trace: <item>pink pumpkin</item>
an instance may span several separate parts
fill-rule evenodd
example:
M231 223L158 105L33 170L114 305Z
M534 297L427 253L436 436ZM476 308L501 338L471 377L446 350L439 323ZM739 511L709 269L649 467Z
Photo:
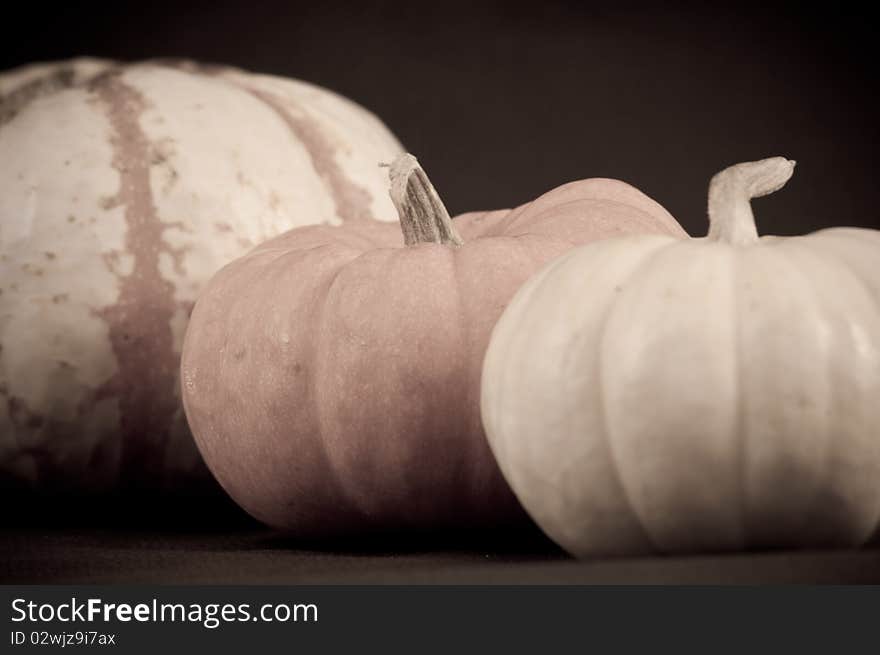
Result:
M400 215L400 225L365 221L297 228L262 244L215 275L197 301L186 336L182 359L183 398L188 420L204 459L226 491L249 513L267 524L306 536L323 536L353 531L458 526L489 527L522 520L524 515L500 473L484 437L479 408L481 365L493 326L517 288L542 265L576 245L615 235L643 232L687 237L676 221L658 204L626 183L594 178L564 185L517 209L464 214L452 221L414 157L404 154L391 166L391 194Z

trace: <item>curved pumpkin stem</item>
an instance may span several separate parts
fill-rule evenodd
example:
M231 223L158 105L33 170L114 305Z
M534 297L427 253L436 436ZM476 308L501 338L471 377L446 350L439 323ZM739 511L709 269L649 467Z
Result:
M758 241L758 234L750 203L751 199L767 195L781 189L792 176L796 162L782 157L774 157L757 161L737 164L720 172L713 177L710 183L708 209L710 226L707 238L714 241L721 241L734 245L746 245Z
M406 246L421 243L435 243L454 246L459 246L463 244L444 205L430 181L414 156L407 152L397 157L391 165L389 174L391 182L390 196L397 210Z

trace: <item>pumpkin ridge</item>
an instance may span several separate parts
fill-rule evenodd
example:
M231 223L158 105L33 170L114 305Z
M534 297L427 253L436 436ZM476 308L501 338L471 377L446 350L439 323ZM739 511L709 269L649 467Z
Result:
M746 396L743 385L742 331L737 320L733 320L731 326L734 351L734 392L736 400L734 438L737 444L736 460L737 476L739 483L739 501L740 547L745 547L750 533L748 518L751 514L748 509L748 479L747 475L748 451L748 444L744 431L743 418L746 412ZM736 317L740 315L739 311L742 304L741 291L739 287L739 263L735 253L730 253L730 264L731 268L730 279L732 287L731 298L733 303L732 316Z
M838 264L846 268L876 303L876 309L880 314L880 284L876 289L866 281L862 272L854 268L850 260L842 256L837 251L821 247L827 239L862 242L861 235L858 236L846 233L846 228L830 228L812 233L800 238L809 240L814 242L813 247L819 246L824 255ZM872 230L863 230L869 234ZM797 238L788 239L794 242ZM877 243L880 244L880 238Z
M829 325L835 341L840 337L836 334L840 328L827 318L827 312L823 307L822 299L812 283L811 278L803 272L797 262L793 259L791 249L797 250L797 246L789 240L780 243L789 247L777 249L776 256L793 272L803 281L803 285L812 299L812 305L819 309L814 313ZM828 419L825 429L821 430L822 438L821 471L817 474L816 479L830 479L829 471L832 467L832 455L833 445L830 437L832 421ZM809 500L802 507L802 531L808 531L811 515L821 497L822 484L816 483ZM828 388L831 398L830 406L832 416L835 412L833 408L839 405L839 394L834 385L829 384ZM826 352L823 373L830 380L831 361ZM815 357L815 352L810 354Z
M585 251L596 249L595 243L572 251L547 263L538 274L529 279L517 293L515 302L505 311L499 324L503 332L508 331L511 325L519 325L518 332L512 338L500 339L493 337L486 358L486 366L491 366L490 379L514 377L519 373L514 365L532 337L541 340L537 312L529 312L524 298L553 297L546 292L553 287L558 276L577 262ZM653 548L650 536L646 534L625 488L607 435L591 432L588 437L596 440L607 464L604 468L611 472L611 484L615 484L614 504L621 506L627 532L641 544ZM503 385L492 394L483 393L482 402L485 406L492 400L493 408L483 414L493 427L491 443L493 452L501 464L510 464L507 449L518 450L503 428L502 416L513 410L502 400L500 392L509 390ZM530 465L518 471L514 468L503 472L515 490L521 489L525 478L517 480L520 476L534 476L538 474ZM554 424L564 419L573 420L574 416L569 407L561 407L553 412ZM601 363L597 356L595 366L588 376L594 378L590 389L598 389L602 384L597 376ZM538 524L542 523L540 514L534 515L527 498L521 498L522 505ZM568 341L571 350L579 350L574 344L579 344L585 350L595 350L583 347L584 340L576 338ZM563 547L570 537L562 533L551 534ZM608 319L615 300L609 298L607 312L601 319L603 326ZM525 450L521 454L527 462L532 459ZM616 244L625 243L624 239L611 239ZM558 303L553 305L553 312L561 311ZM571 365L573 360L569 357L562 366ZM587 280L580 284L589 286L591 281ZM601 422L607 426L604 414ZM557 320L561 315L555 312L554 316ZM658 243L658 249L665 243ZM575 405L582 400L574 400Z
M787 247L778 249L779 256L805 281L805 288L809 289L815 306L821 310L817 312L830 327L830 333L834 335L833 342L835 346L841 339L840 332L846 332L846 341L851 339L844 329L852 319L852 315L841 309L831 313L832 317L837 316L836 321L828 318L829 313L825 308L825 298L819 293L810 276L803 272L807 267L799 266L795 258L813 260L813 264L820 261L822 266L838 268L859 287L866 291L868 298L875 300L872 290L857 272L850 268L846 260L824 251L816 252L801 239L794 238L781 242ZM835 451L838 441L832 437L834 418L843 416L844 412L840 411L840 391L836 385L830 383L828 387L831 398L828 427L822 431L823 439L823 470L817 477L831 480L835 462ZM805 506L803 512L806 530L811 516L822 497L822 485L817 485L811 499ZM832 380L833 359L826 355L825 377ZM877 525L876 520L861 538L862 543L870 537ZM880 502L878 502L878 519L880 519ZM815 270L815 264L808 269Z
M258 248L244 256L240 261L247 261L267 269L283 261L313 256L323 252L327 255L346 252L350 252L354 256L348 261L352 261L366 252L353 247L330 242L326 242L299 249L293 249L280 247L274 248ZM345 266L347 262L340 265Z
M634 222L637 226L626 226L636 232L651 233L656 234L658 229L662 230L661 234L680 237L687 235L681 230L674 232L666 230L666 225L655 216L641 209L619 201L596 198L582 198L565 202L558 205L549 207L537 214L521 216L505 225L502 229L506 233L512 228L516 229L520 227L517 222L521 223L527 219L528 227L539 227L546 220L552 221L554 215L566 209L572 210L577 206L583 206L585 211L594 210L601 214L602 208L620 211L625 211L627 218ZM516 233L511 236L518 236Z
M362 258L371 251L367 250L360 253L350 260L338 266L324 286L325 291L319 295L320 301L314 309L315 323L318 327L316 340L312 341L310 365L312 373L309 382L309 392L314 414L317 433L317 439L311 439L312 444L316 441L320 444L322 457L326 463L325 470L330 472L335 480L334 488L338 498L347 505L342 511L362 519L370 514L345 482L346 476L341 467L342 461L332 456L329 451L330 443L325 437L328 423L327 410L322 402L319 391L326 366L322 366L320 362L326 362L328 358L324 354L330 346L325 344L328 338L329 331L323 327L328 321L327 313L332 291L336 287L341 274L354 262Z
M33 102L45 96L73 86L75 82L75 71L72 66L65 66L24 83L14 88L8 93L0 96L0 128L10 122L24 109Z
M245 90L273 111L294 135L304 146L312 162L314 169L325 185L334 201L337 216L344 222L375 219L370 209L371 197L367 191L349 179L335 161L335 148L328 140L314 120L305 116L294 117L287 109L291 101L283 99L277 94L245 84L230 80L231 83Z
M265 252L297 250L302 251L331 244L337 245L339 235L350 236L351 228L340 231L341 226L323 224L305 226L289 230L274 238L265 241L257 245L242 257L249 257L256 254ZM356 250L376 247L376 242L366 235L360 235L356 237L362 242L356 245L349 243L342 244ZM295 235L301 238L307 234L311 237L307 245L299 245L292 247L289 243L290 238ZM377 223L377 227L385 224Z
M452 220L458 232L469 240L480 238L487 238L495 235L494 231L500 230L500 224L511 213L511 209L503 209L499 210L472 211L452 217Z
M607 399L604 389L604 383L606 362L603 354L609 324L619 304L619 299L615 299L610 304L601 321L596 341L598 345L598 354L596 360L596 391L598 398L597 404L603 427L603 438L606 443L613 470L621 492L621 496L630 510L640 531L653 551L660 552L659 542L651 532L639 508L634 501L621 469L621 459L615 447L615 441L608 417ZM647 272L653 264L665 251L667 243L656 243L655 249L643 254L644 259L629 271L621 286L630 285L636 277Z
M652 197L631 184L620 179L601 177L590 178L602 183L615 186L619 188L623 188L641 200L645 200L645 207L635 207L663 223L675 233L679 234L684 231L682 227L671 213L661 204ZM608 198L607 200L620 203L629 206L633 206L621 200ZM656 215L653 210L657 211Z
M758 494L767 497L766 484L768 471L774 474L780 463L794 462L797 466L795 470L795 484L788 492L788 513L798 517L796 521L789 520L786 524L793 528L787 537L776 536L775 526L770 525L771 540L777 542L781 539L817 544L816 533L810 534L817 502L827 490L832 455L836 440L832 414L839 403L839 393L830 382L832 357L829 348L809 352L810 361L821 361L821 365L810 371L822 380L822 397L829 398L818 429L809 429L793 437L791 432L769 433L778 439L778 433L789 438L773 448L772 466L765 465L757 470ZM786 272L786 289L799 288L798 292L785 294L797 298L798 322L812 325L823 323L830 327L834 341L838 341L838 326L827 319L828 313L812 283L812 278L804 273L799 263L792 255L790 247L777 247L771 252L766 249L751 249L752 256L771 257L775 267ZM750 546L765 546L768 541L767 526L753 531ZM751 506L760 520L759 525L767 525L766 514L761 516L761 506L753 502ZM779 388L781 395L798 385L803 376L799 376L791 385ZM801 236L793 239L782 239L774 245L783 246L793 241L803 241ZM796 453L808 453L810 458L798 459ZM795 402L789 397L782 397L787 404ZM815 417L810 420L810 427L818 422ZM752 433L751 442L756 443L756 434ZM827 546L827 541L823 539L817 543ZM793 285L791 280L797 280L799 284ZM820 524L828 525L827 519ZM757 435L766 436L758 430Z
M134 267L128 275L115 272L120 283L116 303L93 311L107 323L111 345L118 367L116 374L97 390L91 402L110 396L117 396L120 410L120 431L123 435L122 469L132 475L132 481L149 476L161 465L161 454L154 446L168 439L177 402L173 389L166 381L175 378L178 366L174 350L171 323L177 308L172 284L162 276L159 266L160 253L173 251L164 243L163 232L168 227L159 217L151 192L149 156L151 145L138 121L148 105L141 92L123 80L121 70L112 70L100 74L91 81L89 90L104 107L112 131L113 165L119 172L119 189L113 201L123 206L126 225L125 248L134 255ZM144 297L152 299L152 305L144 305ZM137 320L138 316L144 317L149 312L149 320Z
M458 326L458 342L463 345L463 351L469 354L458 361L459 374L463 384L468 385L472 384L472 375L473 367L469 364L476 359L481 360L481 353L474 335L477 331L474 328L473 320L465 309L465 302L462 290L464 285L458 266L460 250L454 248L446 247L443 251L452 275L456 311L453 324ZM474 462L469 462L459 467L458 476L461 481L452 487L459 488L470 479L471 487L484 480L485 476L469 476L463 473L468 466L473 466ZM477 423L485 441L485 435L480 417L479 403L475 408L464 405L460 410L475 413ZM481 367L479 367L477 380L475 385L476 397L479 397ZM479 243L476 239L471 242L464 242L464 246ZM468 415L468 424L474 418ZM471 498L475 497L473 493L467 495ZM470 392L467 396L473 396Z
M46 62L30 64L0 73L0 127L9 122L20 113L29 107L32 102L62 90L73 88L87 82L106 70L118 67L117 62L86 57L80 57L60 62ZM7 86L4 76L21 77L21 81ZM43 69L39 74L28 75L28 71Z
M646 213L656 219L670 234L685 236L686 232L670 213L654 199L624 181L601 177L591 177L566 183L548 191L537 198L516 208L511 211L511 219L516 220L537 210L544 211L544 207L559 206L568 202L583 200L598 200L618 203L626 207ZM580 195L561 203L556 196L567 196L572 190L581 193L589 192L589 195ZM609 195L607 187L611 187L613 190ZM581 186L586 186L585 191L577 188ZM613 197L624 195L629 197Z

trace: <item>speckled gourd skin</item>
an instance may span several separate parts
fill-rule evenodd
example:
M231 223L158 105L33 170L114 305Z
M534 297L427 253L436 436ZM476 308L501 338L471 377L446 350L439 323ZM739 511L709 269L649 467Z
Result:
M376 165L401 151L398 142L374 115L342 97L307 83L186 62L148 62L123 65L104 60L81 59L30 66L0 75L0 467L0 482L39 489L90 490L128 486L164 488L205 472L185 421L179 394L179 357L185 328L194 301L205 282L222 265L286 229L312 223L336 224L391 216L384 172Z
M250 514L268 524L307 538L368 531L461 527L493 528L525 519L501 476L485 441L479 413L480 368L489 333L509 298L529 275L547 261L578 244L620 233L643 232L684 237L683 229L660 206L630 186L614 180L594 179L567 184L518 209L466 214L453 220L463 246L422 243L404 246L400 225L367 223L298 228L269 241L222 269L209 283L195 307L185 341L182 363L183 397L190 424L205 461L227 492Z

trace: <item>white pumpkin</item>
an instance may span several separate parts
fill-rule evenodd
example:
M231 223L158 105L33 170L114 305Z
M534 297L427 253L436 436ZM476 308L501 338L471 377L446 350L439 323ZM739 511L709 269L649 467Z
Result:
M776 158L734 166L713 177L709 195L710 230L706 238L682 240L654 235L617 238L582 247L549 264L521 288L496 325L485 360L482 381L482 417L492 448L504 475L529 513L550 537L576 556L739 549L774 546L856 545L865 542L880 522L880 232L865 229L834 228L795 238L758 237L748 200L778 190L791 176L795 162Z
M396 216L387 193L387 173L377 165L399 154L401 145L375 116L340 96L307 83L184 62L120 64L90 58L28 67L0 75L0 331L0 482L58 488L113 488L117 482L149 488L172 484L183 475L203 470L184 418L178 388L179 357L185 326L200 288L216 270L260 242L296 226Z

